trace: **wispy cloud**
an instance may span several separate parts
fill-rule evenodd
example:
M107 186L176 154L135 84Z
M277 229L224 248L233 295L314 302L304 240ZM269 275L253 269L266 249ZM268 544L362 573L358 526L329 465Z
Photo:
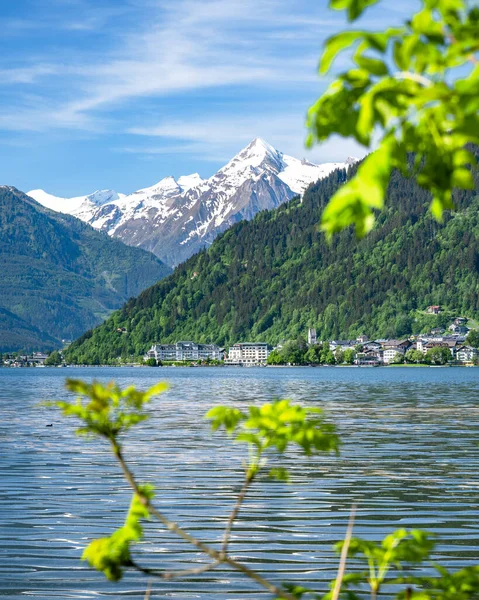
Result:
M155 180L166 174L202 168L214 170L254 137L259 135L286 153L316 161L340 160L348 154L360 155L361 150L351 143L336 139L308 154L304 146L304 120L306 109L327 85L328 79L317 77L317 62L324 39L346 25L343 13L328 10L328 0L16 0L0 10L0 165L8 181L16 173L18 183L24 179L25 161L43 177L57 181L61 176L72 195L107 185L133 189L143 185L143 178ZM361 21L361 27L378 28L399 22L417 0L406 0L400 3L381 2ZM30 181L25 187L47 187L48 182ZM83 172L75 173L78 163L83 165ZM65 164L62 174L55 165ZM36 149L39 144L44 150L40 156Z
M44 129L68 126L70 122L89 123L95 118L93 113L109 109L116 110L122 105L140 98L161 97L207 89L246 86L261 88L289 85L310 84L316 80L314 69L317 58L310 50L304 55L300 53L303 35L317 26L318 18L307 25L304 17L296 22L291 16L291 6L279 0L235 0L223 1L213 0L198 2L185 0L178 2L157 3L155 10L150 9L150 19L125 33L117 32L117 45L108 52L79 51L68 67L60 60L37 65L29 64L12 69L2 68L3 80L9 84L47 81L49 88L42 104L47 106L39 125ZM60 27L75 29L89 29L106 17L103 11L97 11L80 22L67 21ZM295 41L290 47L290 53L278 52L277 40L267 34L275 34L281 38ZM39 114L36 107L31 113L23 111L25 130ZM63 81L56 83L51 78L63 74ZM329 16L322 24L327 27L332 23ZM20 123L20 117L16 111L15 122ZM57 111L65 118L57 118Z
M285 153L300 157L307 157L311 160L318 160L322 162L344 160L348 155L365 156L366 150L355 143L337 139L311 150L306 149L304 141L306 133L300 107L295 107L298 109L282 113L266 113L242 117L227 118L223 117L193 120L173 121L166 122L153 128L145 127L130 128L129 133L151 140L157 138L162 144L155 145L150 143L134 145L123 148L125 152L151 155L167 153L188 153L203 161L220 162L226 161L243 146L247 144L256 136L263 138Z

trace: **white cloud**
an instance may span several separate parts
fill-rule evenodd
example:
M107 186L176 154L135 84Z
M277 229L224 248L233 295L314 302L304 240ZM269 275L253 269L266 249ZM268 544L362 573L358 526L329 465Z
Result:
M75 31L101 30L112 24L107 46L73 46L66 56L33 54L15 67L0 70L1 83L11 86L13 103L1 106L0 128L5 130L40 131L64 129L95 133L127 130L136 134L142 133L142 127L132 127L139 101L149 98L180 98L187 113L192 109L205 112L209 107L195 105L195 92L206 93L220 88L248 90L251 99L257 94L270 96L273 113L276 93L290 88L313 96L318 89L316 66L322 40L334 30L344 25L344 15L327 9L326 0L315 3L287 0L132 0L117 5L101 6L87 0L52 0L59 7L75 7L86 15L79 21L72 12L62 21L56 16L38 21L37 25ZM291 106L291 113L265 114L251 103L242 107L236 102L231 119L213 120L197 118L191 124L152 121L157 137L182 139L177 132L188 128L188 137L182 138L217 147L213 155L228 152L228 139L240 143L260 134L273 143L296 139L296 147L302 146L302 123L306 104ZM134 17L129 28L115 27L115 18L127 14L128 6ZM36 96L25 90L25 84L36 84ZM35 21L24 21L24 27L35 27ZM235 115L237 110L250 116ZM14 22L14 29L22 23ZM284 123L295 123L290 128Z
M315 68L317 59L316 54L287 53L274 38L268 40L268 32L292 41L291 49L302 42L301 34L311 32L318 24L316 18L307 26L304 17L291 15L292 6L280 0L220 0L183 1L158 3L155 11L149 13L149 20L127 32L115 31L116 48L106 53L92 49L77 52L74 59L66 66L63 57L41 62L33 55L30 64L13 69L3 69L4 82L11 84L42 82L47 84L41 103L45 111L38 108L17 110L17 104L24 105L21 89L16 91L17 101L10 111L4 107L4 117L0 123L16 123L26 131L38 119L35 129L70 127L70 123L91 125L101 111L115 110L132 101L149 97L162 97L219 87L241 86L262 89L285 85L309 85L316 80ZM80 22L69 20L60 27L75 29L88 29L107 18L99 9ZM327 27L332 19L328 15L322 24Z

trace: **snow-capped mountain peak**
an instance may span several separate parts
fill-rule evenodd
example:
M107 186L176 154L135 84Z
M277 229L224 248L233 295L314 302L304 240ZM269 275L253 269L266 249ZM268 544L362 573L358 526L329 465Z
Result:
M180 188L174 177L168 176L162 179L154 185L141 189L126 197L137 195L147 195L151 196L160 195L160 196L164 194L169 195L173 193L177 193L182 192Z
M98 190L88 195L81 196L70 198L58 197L48 193L41 189L28 191L27 195L46 207L55 211L73 215L83 220L88 222L99 208L104 205L120 199L124 195L112 190Z
M204 181L197 172L189 175L179 177L177 181L178 184L181 188L183 192L185 192L192 188L196 187L204 182Z
M360 161L360 159L356 157L348 156L345 162L348 165L352 165Z
M282 153L278 151L272 146L262 139L257 137L236 156L240 159L246 160L253 166L258 166L267 158L275 160L280 160Z
M128 244L142 247L153 252L169 265L176 265L202 247L212 242L216 235L241 219L251 219L258 211L274 208L298 194L302 194L311 183L325 177L335 169L346 168L357 160L350 157L344 162L334 162L317 165L305 159L301 160L282 153L260 138L255 138L225 165L208 179L204 180L196 173L175 178L171 176L165 177L155 184L125 196L109 190L101 190L89 195L75 198L58 198L40 190L32 190L29 195L42 204L58 211L72 214L88 222L93 226L121 239Z
M117 200L124 196L124 194L118 193L113 190L98 190L85 197L86 200L90 201L94 204L98 206Z

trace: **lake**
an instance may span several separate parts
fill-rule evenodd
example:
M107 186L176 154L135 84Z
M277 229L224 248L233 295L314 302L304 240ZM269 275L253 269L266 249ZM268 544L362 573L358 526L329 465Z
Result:
M203 541L217 542L241 484L243 447L226 442L221 434L211 434L203 415L212 405L225 404L240 407L281 397L323 408L338 426L343 443L340 457L320 456L308 460L292 452L282 462L292 470L292 483L255 483L234 530L229 552L276 582L299 582L325 592L326 582L335 577L338 560L330 546L343 537L352 503L358 503L355 534L377 540L398 527L420 527L441 535L435 556L452 569L479 562L479 368L249 368L159 368L56 368L50 369L0 369L0 596L7 599L25 596L43 600L55 598L145 598L146 578L129 572L119 584L111 583L79 560L83 549L93 538L107 535L122 524L131 496L104 442L75 438L73 420L64 420L56 411L36 405L40 400L70 397L64 390L65 376L133 384L145 388L160 380L170 381L171 389L151 404L152 418L130 432L125 441L125 456L141 481L155 482L158 507ZM152 597L227 600L271 598L254 584L223 567L210 573L171 582L154 581ZM146 526L147 540L135 553L141 563L167 570L200 565L204 559L196 551L152 522Z

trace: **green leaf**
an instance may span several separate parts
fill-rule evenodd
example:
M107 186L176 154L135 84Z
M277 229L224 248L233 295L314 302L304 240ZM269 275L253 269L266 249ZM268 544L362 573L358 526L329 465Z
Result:
M332 9L339 10L347 10L348 18L349 21L353 21L357 19L363 12L366 8L375 4L380 0L331 0L329 5Z
M346 49L356 42L360 40L364 33L360 31L347 31L335 35L326 40L324 50L320 60L320 66L319 68L321 75L327 72L338 53Z
M153 487L147 484L138 487L142 496L134 494L123 526L113 533L110 537L97 539L91 542L83 552L82 559L86 561L97 570L103 572L108 580L117 581L122 578L125 567L131 566L130 545L141 540L143 535L143 531L140 521L149 518L149 513L146 503L153 498Z
M255 406L250 406L247 414L232 408L221 406L211 409L206 415L212 422L212 426L214 430L224 427L230 434L234 434L236 442L248 444L253 451L253 458L248 467L250 474L255 475L260 465L260 457L268 449L273 450L280 455L284 453L290 445L298 445L307 456L321 452L338 452L340 443L335 426L325 420L321 410L316 408L303 407L293 404L288 400L278 400L272 403L266 403L259 407ZM270 475L280 477L285 475L284 469L280 468L271 470Z
M48 405L60 408L65 416L77 418L84 423L76 432L81 435L99 435L115 443L119 434L124 432L149 417L144 411L144 407L152 397L164 392L168 389L168 384L160 383L145 391L141 391L132 386L122 390L112 382L104 385L96 381L89 383L74 379L67 379L66 386L68 390L79 395L75 402L58 401L48 403Z
M380 60L367 57L363 55L359 55L355 57L356 64L362 69L366 70L370 73L377 76L382 76L388 74L389 71L385 62Z
M332 198L323 213L322 217L321 228L330 237L335 233L351 225L355 224L357 236L362 238L373 226L375 217L372 209L379 209L383 207L384 199L393 165L393 157L397 147L393 139L382 145L376 152L367 157L359 167L356 177L341 187Z

